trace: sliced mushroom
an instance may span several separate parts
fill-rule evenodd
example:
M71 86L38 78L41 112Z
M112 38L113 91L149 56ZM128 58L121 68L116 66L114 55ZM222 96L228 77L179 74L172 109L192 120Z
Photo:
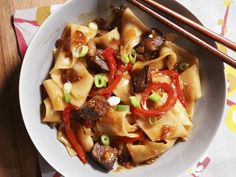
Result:
M107 30L109 24L107 23L109 23L108 20L104 19L106 18L100 17L102 18L97 18L96 17L95 22L98 26L98 29L101 30Z
M91 38L88 42L88 46L89 50L88 52L88 56L95 56L96 54L96 52L97 50L95 41L92 39Z
M87 57L87 63L90 70L96 73L103 72L109 72L109 68L107 63L104 59L102 55L103 50L99 49L97 49L95 55L91 55Z
M157 29L151 29L151 30L147 32L142 35L140 43L135 47L135 49L138 55L141 60L148 60L153 59L157 57L159 53L158 52L161 47L164 43L165 42L165 38L163 34Z
M163 34L157 29L151 29L149 32L145 33L143 37L142 36L142 40L146 48L146 50L151 51L155 51L160 49L160 48L163 44L165 40Z
M150 69L149 65L146 65L144 68L138 71L134 71L132 75L131 82L132 86L132 90L137 93L141 93L142 92L147 88L149 83L150 83L151 80Z

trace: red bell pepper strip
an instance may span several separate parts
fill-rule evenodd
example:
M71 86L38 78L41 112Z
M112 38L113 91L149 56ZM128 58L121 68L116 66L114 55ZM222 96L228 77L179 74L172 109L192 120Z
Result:
M178 98L183 106L186 107L187 105L185 98L182 91L180 87L179 76L180 75L176 75L175 79L175 83L173 84L175 84L178 97Z
M112 48L107 48L107 50L106 48L102 54L103 56L106 60L108 64L109 70L109 77L108 84L110 85L115 78L115 74L117 70L117 64L115 58L115 50Z
M79 109L77 107L71 104L68 104L64 110L63 113L63 119L65 126L65 130L67 137L73 148L76 152L78 157L79 157L81 161L85 164L87 163L87 161L85 153L78 141L72 129L71 130L70 121L70 114L71 110L75 109Z
M176 71L172 70L164 70L157 72L161 74L168 75L170 77L171 77L173 83L174 83L178 97L178 98L183 106L186 107L187 105L185 98L181 90L180 85L179 79L179 75Z
M143 93L141 103L142 101L142 105L144 105L147 98L153 90L157 90L161 89L167 92L168 98L167 96L167 101L161 106L156 109L151 109L147 110L143 108L131 108L131 112L137 115L148 117L152 117L153 116L158 117L164 114L172 108L175 104L177 100L177 94L176 94L174 86L166 83L151 83L148 87Z
M132 72L133 64L129 63L128 62L127 69L128 73L131 74Z
M114 81L108 86L108 87L93 91L90 94L90 96L101 95L105 95L109 94L114 90L121 80L123 76L123 74L126 68L124 65L120 64L118 65L118 69L116 73Z

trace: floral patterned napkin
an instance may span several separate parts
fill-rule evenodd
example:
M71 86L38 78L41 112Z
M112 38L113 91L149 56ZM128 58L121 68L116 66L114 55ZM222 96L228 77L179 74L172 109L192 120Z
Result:
M227 76L227 102L223 120L215 139L208 150L208 155L203 156L191 169L186 170L182 177L199 177L197 176L206 177L236 177L236 70L225 64L225 72ZM197 16L204 25L218 33L236 42L236 0L177 0ZM43 7L29 9L19 10L15 12L13 20L21 55L23 57L32 38L46 18L56 10L61 7L61 4L57 5L54 5ZM61 175L57 172L39 155L39 159L42 175L42 177L60 177ZM223 45L217 44L220 50L235 58L236 58L236 54L224 47Z

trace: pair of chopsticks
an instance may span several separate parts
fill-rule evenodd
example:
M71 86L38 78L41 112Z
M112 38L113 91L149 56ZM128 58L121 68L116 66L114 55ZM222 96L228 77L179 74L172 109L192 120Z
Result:
M201 39L192 34L164 17L159 14L146 6L142 3L137 0L127 0L142 10L146 12L151 15L158 20L168 26L182 34L189 39L199 45L206 49L224 62L230 65L235 68L236 68L236 60L227 55L220 51L215 48ZM225 38L212 31L197 23L187 18L168 8L153 0L141 0L163 12L173 17L179 21L191 27L197 31L200 32L210 38L222 44L235 51L236 51L236 43L233 42L228 39Z

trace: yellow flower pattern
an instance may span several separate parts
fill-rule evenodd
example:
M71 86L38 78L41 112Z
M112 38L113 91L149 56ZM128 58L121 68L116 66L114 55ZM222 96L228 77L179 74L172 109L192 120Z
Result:
M36 12L36 19L39 25L41 25L48 17L51 13L50 8L50 6L46 6L42 7L39 7Z
M233 106L230 106L227 112L226 120L225 120L227 128L231 131L231 132L236 133L236 105L231 105Z
M235 133L236 133L236 102L234 101L233 100L236 95L236 70L231 67L227 65L225 65L225 71L227 79L227 96L226 115L225 113L226 117L225 120L226 126L230 132ZM219 19L217 24L221 26L222 26L222 30L221 34L222 36L226 33L228 32L227 25L227 19L229 11L229 8L231 4L231 0L224 0L224 6L226 7L226 11L225 15L223 19ZM227 54L228 53L228 49L224 46L221 44L217 43L217 45L218 49Z

